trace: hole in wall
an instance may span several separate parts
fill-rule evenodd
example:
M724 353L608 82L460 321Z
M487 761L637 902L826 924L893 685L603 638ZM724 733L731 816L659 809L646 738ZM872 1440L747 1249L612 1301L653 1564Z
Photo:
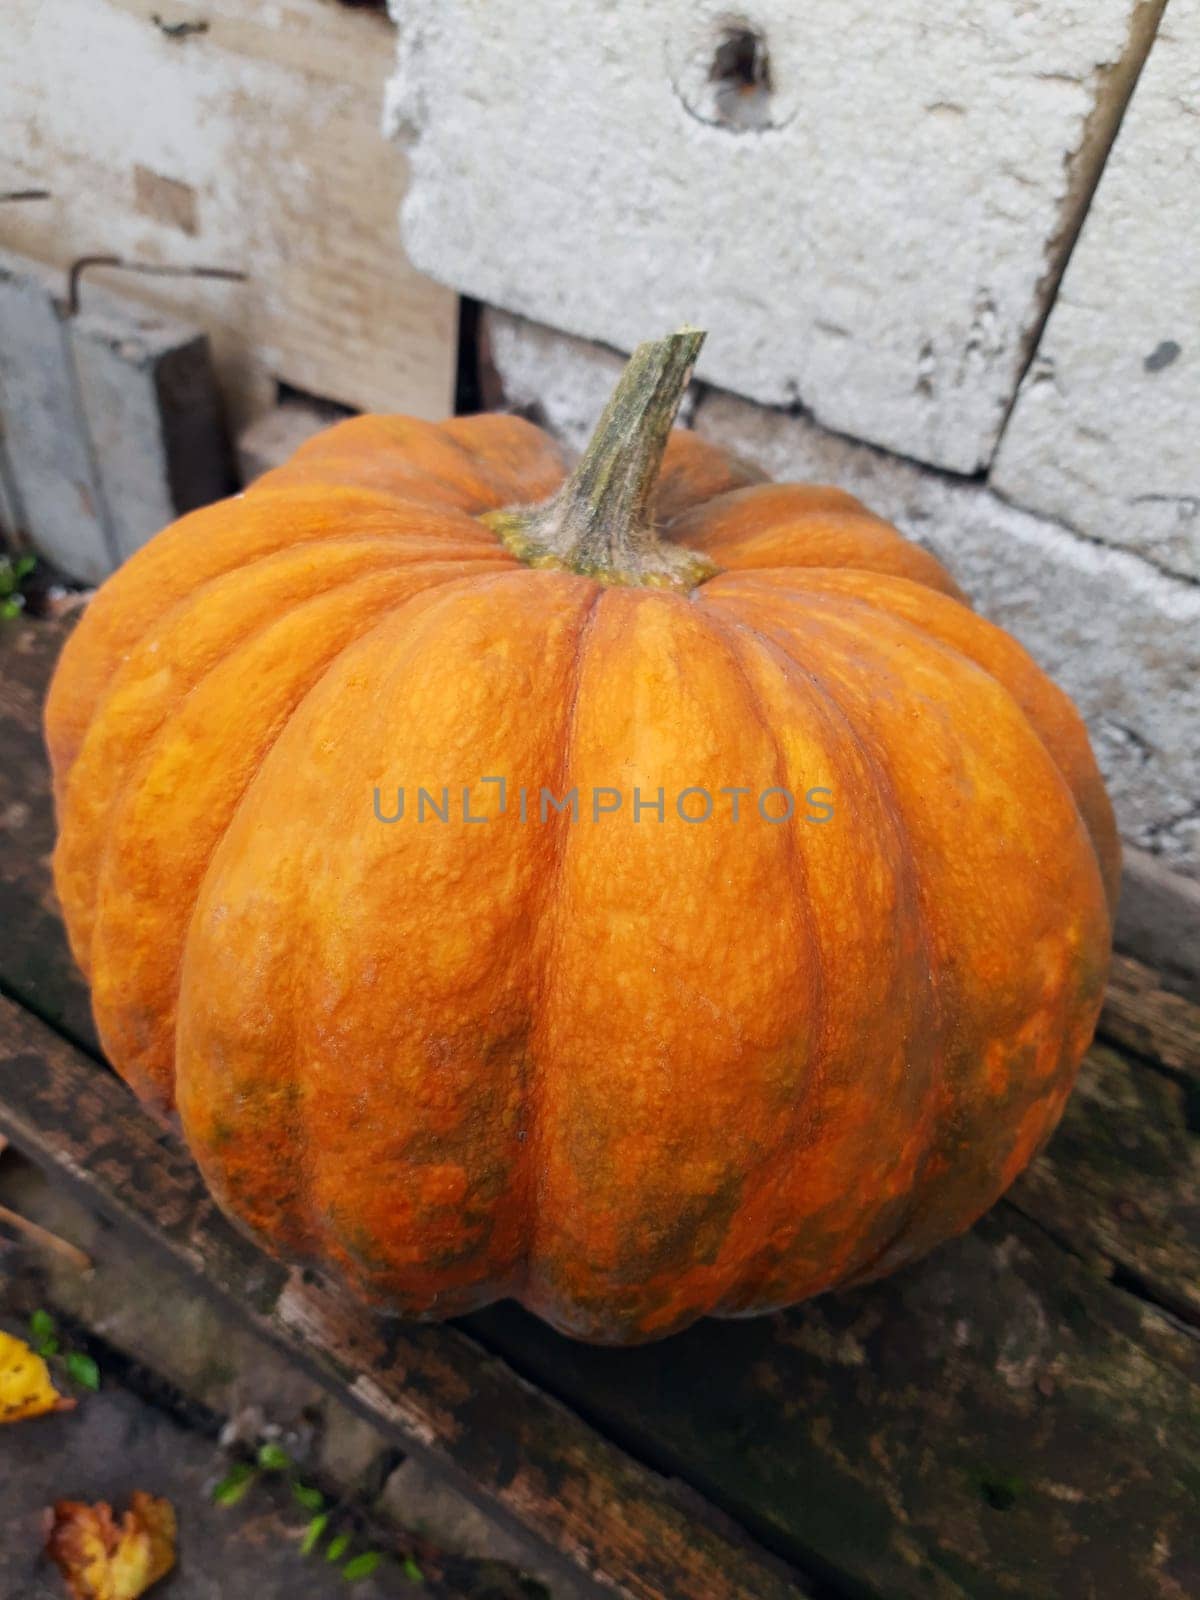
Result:
M1182 353L1181 346L1174 340L1168 339L1163 341L1149 354L1144 358L1143 365L1145 371L1149 373L1156 373L1171 365Z
M689 116L701 125L734 134L771 132L786 127L797 114L794 89L788 87L796 75L784 45L775 51L765 28L743 13L703 14L704 7L685 24L669 32L663 42L672 89Z
M770 53L766 37L762 32L745 22L728 22L721 28L708 72L708 81L712 88L714 121L735 131L762 129L771 125L771 102L774 88Z

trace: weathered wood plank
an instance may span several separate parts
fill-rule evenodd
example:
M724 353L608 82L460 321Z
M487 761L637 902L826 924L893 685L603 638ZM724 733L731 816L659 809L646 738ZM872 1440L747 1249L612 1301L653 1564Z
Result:
M158 1129L121 1085L24 1009L0 997L0 1130L27 1154L67 1179L106 1215L160 1245L180 1264L199 1274L237 1311L412 1452L428 1460L502 1519L517 1524L605 1592L642 1600L781 1600L807 1592L799 1579L759 1551L711 1509L689 1503L554 1401L522 1382L460 1331L374 1317L316 1279L290 1278L223 1221L179 1141Z
M27 551L28 541L21 526L25 518L18 511L19 496L8 458L2 420L0 420L0 543L6 551Z
M663 1344L620 1353L567 1344L512 1307L496 1308L469 1323L495 1349L663 1471L680 1470L760 1535L805 1550L807 1565L887 1596L1073 1600L1194 1593L1200 1576L1195 1516L1200 1420L1197 1389L1163 1347L1145 1340L1146 1324L1157 1323L1167 1341L1192 1342L1158 1313L1103 1285L1054 1247L1043 1233L1005 1206L961 1240L883 1283L748 1323L703 1325Z
M1195 1080L1200 1080L1200 1009L1182 996L1163 987L1155 972L1133 957L1116 954L1113 960L1098 1031L1103 1038Z
M467 1322L480 1338L663 1470L680 1471L770 1544L777 1539L814 1571L838 1572L887 1595L1056 1596L1184 1595L1200 1583L1200 1542L1186 1508L1200 1481L1200 1169L1187 1082L1100 1044L1088 1054L1058 1134L1002 1204L970 1234L892 1280L732 1330L710 1323L660 1347L617 1355L566 1344L514 1307L493 1308ZM1124 962L1126 1018L1139 1019L1138 999L1152 997L1140 1034L1184 1067L1196 1062L1194 1009L1169 1007L1175 1027L1164 1035L1151 1030L1164 1001L1145 970ZM1157 1513L1145 1495L1152 1479L1166 1492ZM718 1395L704 1385L704 1368L723 1374Z
M1200 882L1171 871L1163 860L1127 844L1124 848L1124 869L1114 937L1117 950L1134 955L1157 972L1166 986L1200 1005Z
M0 143L7 151L9 186L37 186L51 192L39 205L6 206L0 224L5 243L63 271L81 257L108 254L143 263L230 268L247 274L245 283L95 273L95 280L199 324L209 333L235 429L275 401L277 380L364 409L401 410L438 420L451 412L457 343L457 297L412 269L400 242L397 215L408 177L405 159L380 133L383 86L394 55L394 32L381 12L316 0L281 0L268 7L236 0L62 0L7 0L0 46L5 92L0 102ZM201 12L204 28L181 31Z
M87 988L71 956L52 885L51 864L55 827L48 766L42 739L41 709L51 671L71 624L21 620L0 624L0 987L94 1054L99 1054Z
M546 1563L532 1542L508 1532L316 1382L291 1359L227 1313L219 1299L191 1274L84 1205L60 1182L11 1149L0 1165L0 1200L87 1253L88 1271L25 1234L10 1246L0 1225L0 1322L10 1313L22 1330L37 1307L51 1311L68 1330L87 1330L89 1352L98 1359L106 1381L131 1376L133 1387L191 1425L249 1442L276 1435L300 1465L303 1477L335 1504L346 1502L365 1515L367 1538L413 1550L430 1592L441 1600L444 1585L463 1600L547 1600L541 1588L526 1587L518 1572L543 1581L555 1600L590 1600L593 1590ZM192 1577L205 1593L185 1600L245 1600L246 1588L223 1589L206 1566ZM297 1506L290 1517L293 1540L302 1532L306 1518ZM370 1588L356 1593L354 1600L380 1600ZM410 1587L404 1600L422 1600ZM320 1600L334 1600L327 1585ZM186 1517L189 1544L195 1531Z
M1189 1096L1185 1085L1171 1075L1148 1070L1100 1044L1088 1054L1061 1123L1047 1149L1009 1192L1008 1201L1105 1276L1112 1277L1200 1327L1200 1145L1189 1123Z

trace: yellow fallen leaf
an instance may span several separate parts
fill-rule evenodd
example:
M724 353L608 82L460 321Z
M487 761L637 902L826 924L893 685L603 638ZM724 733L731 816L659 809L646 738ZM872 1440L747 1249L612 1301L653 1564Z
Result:
M138 1491L131 1496L131 1505L118 1526L107 1503L92 1505L65 1501L55 1504L46 1550L62 1573L73 1600L134 1600L172 1569L175 1560L176 1516L170 1501Z
M45 1361L25 1342L0 1330L0 1424L13 1422L58 1410L71 1409L75 1404L74 1400L61 1395L55 1388Z

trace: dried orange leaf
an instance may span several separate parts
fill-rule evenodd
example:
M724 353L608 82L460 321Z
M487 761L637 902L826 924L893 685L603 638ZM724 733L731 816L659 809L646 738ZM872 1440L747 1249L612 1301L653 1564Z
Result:
M72 1408L75 1402L59 1393L55 1388L45 1361L25 1342L0 1330L0 1423L9 1423L55 1411Z
M65 1501L55 1504L46 1552L60 1569L73 1600L134 1600L172 1569L175 1560L176 1516L170 1501L138 1491L131 1497L131 1505L118 1526L107 1503L92 1505Z

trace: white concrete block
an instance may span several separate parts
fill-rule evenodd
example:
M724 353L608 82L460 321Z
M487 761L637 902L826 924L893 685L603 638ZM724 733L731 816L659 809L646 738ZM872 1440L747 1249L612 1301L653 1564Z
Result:
M994 467L993 483L1007 496L1105 541L1134 549L1165 569L1200 577L1200 0L1170 0L1060 289L1034 364L1021 390Z
M400 44L390 101L392 124L409 149L412 179L402 218L408 250L421 268L484 300L623 349L689 320L710 330L698 375L761 402L802 402L828 426L967 473L989 461L1042 312L1047 289L1159 9L1133 0L955 0L937 7L928 0L757 0L743 12L716 0L512 0L501 17L477 0L393 0Z

